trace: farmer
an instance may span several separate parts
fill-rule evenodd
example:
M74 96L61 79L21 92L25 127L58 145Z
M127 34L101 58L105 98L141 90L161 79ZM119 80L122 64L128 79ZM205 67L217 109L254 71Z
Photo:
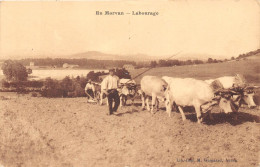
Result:
M117 90L118 86L119 80L118 76L115 75L115 73L114 69L110 69L109 71L109 75L107 77L106 76L102 82L103 87L101 88L103 89L102 91L107 95L109 107L109 111L108 115L110 115L114 113L112 112L117 112L118 107L120 103L120 98ZM113 100L114 102L114 107L113 104Z
M94 84L93 84L91 79L89 79L85 87L85 92L87 95L90 101L91 99L93 101L95 98L95 88Z

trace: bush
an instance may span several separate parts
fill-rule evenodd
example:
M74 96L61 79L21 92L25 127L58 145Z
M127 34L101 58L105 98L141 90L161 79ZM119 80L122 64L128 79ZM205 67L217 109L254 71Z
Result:
M23 82L23 85L26 87L37 88L41 88L43 85L43 81L27 81Z
M80 81L80 85L82 88L86 88L85 87L87 83L87 78L85 77L81 77L79 83Z
M80 97L85 96L85 92L84 89L85 85L83 85L83 82L87 79L78 77L74 79L71 79L71 78L67 76L61 81L54 80L50 78L48 78L44 81L43 85L43 89L41 91L41 95L45 97Z
M73 80L73 88L74 96L76 97L80 97L85 96L85 90L84 92L85 85L81 85L81 79L78 75L78 77L75 77L77 78ZM83 80L84 82L84 79Z
M41 88L43 86L43 82L41 81L12 81L10 82L9 80L9 82L5 80L2 80L1 83L2 87L7 88L11 87L16 88L20 87L33 88Z
M62 88L58 81L56 80L50 79L52 78L47 78L44 83L42 91L41 90L41 95L45 97L63 97L64 93Z
M90 71L87 75L86 79L89 80L90 79L95 82L100 82L100 81L99 77L103 75L108 75L108 73L103 72L105 71L99 72Z
M8 60L4 62L2 66L3 73L8 81L23 81L27 80L28 74L26 69L22 64L15 61L9 60Z
M131 75L130 75L129 71L124 68L120 69L117 68L115 71L115 75L117 75L120 79L124 78L127 79L131 79Z
M9 82L5 81L7 80L2 79L1 83L1 87L5 88L9 88L10 86Z
M73 82L71 78L70 80L70 76L69 78L68 76L64 78L61 82L61 84L60 82L63 92L63 97L67 97L68 96L68 92L73 91Z

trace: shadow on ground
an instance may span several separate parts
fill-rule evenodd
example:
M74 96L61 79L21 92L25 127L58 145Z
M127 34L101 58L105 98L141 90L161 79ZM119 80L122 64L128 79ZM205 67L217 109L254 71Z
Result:
M140 111L136 109L131 109L133 110L129 110L123 113L119 113L115 115L118 116L119 116L119 117L124 115L131 114L138 112Z
M234 126L237 125L239 125L248 122L253 122L260 123L260 117L259 117L255 115L243 112L238 112L238 117L236 121L234 118L234 114L216 113L212 113L212 115L214 119L212 120L210 120L208 115L205 116L203 120L203 123L207 125L212 125L228 123ZM187 120L191 120L193 122L197 122L196 114L194 113L195 114L190 114L186 115Z

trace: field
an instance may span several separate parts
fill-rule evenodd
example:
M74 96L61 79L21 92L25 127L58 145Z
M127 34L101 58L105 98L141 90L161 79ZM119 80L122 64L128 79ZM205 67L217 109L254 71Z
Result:
M254 84L256 85L260 83L260 66L259 68L260 60L260 54L259 56L253 59L244 60L227 62L220 63L195 65L181 66L168 67L154 68L136 78L137 82L139 82L142 77L142 76L146 75L165 76L178 77L185 78L189 77L204 80L208 79L212 79L223 76L233 76L236 74L243 74L248 83ZM144 71L146 70L144 69L137 69L139 70L130 71L131 74L133 78Z
M188 107L186 111L187 121L183 122L179 113L174 112L172 118L168 117L162 104L160 111L152 115L148 112L140 110L140 101L137 100L134 106L125 106L112 116L106 116L107 107L87 103L85 98L53 98L33 97L29 94L19 95L12 93L0 93L0 99L0 166L60 166L64 167L106 166L118 167L155 166L169 167L174 166L188 167L192 166L201 167L221 166L232 167L254 167L259 165L260 117L260 112L256 109L241 108L237 122L231 116L220 113L217 107L213 110L214 121L205 118L205 123L200 125L196 123L196 117L194 111ZM232 75L236 73L246 74L246 79L253 84L259 83L259 59L229 62L218 64L208 64L193 66L174 67L153 69L144 75L164 75L182 77L190 77L202 79L207 79L225 75ZM130 73L134 76L146 69L140 69Z

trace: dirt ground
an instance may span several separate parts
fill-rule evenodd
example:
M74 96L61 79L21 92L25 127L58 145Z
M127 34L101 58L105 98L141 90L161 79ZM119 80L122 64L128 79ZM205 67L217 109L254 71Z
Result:
M248 167L256 167L260 161L259 160L260 132L259 134L260 111L256 109L251 109L241 108L238 121L234 121L231 116L220 113L216 107L214 110L214 121L205 120L205 123L200 125L196 123L196 118L195 113L190 110L186 113L187 118L186 123L182 121L180 113L174 112L171 118L168 117L163 107L156 113L152 115L147 111L142 111L139 102L134 106L128 106L121 109L114 115L106 116L107 106L101 106L87 103L85 98L53 98L31 97L30 95L0 94L0 166L8 167L11 166L60 166L65 167L106 166L117 167L161 166L165 167L178 166L194 166L201 167L205 166Z

